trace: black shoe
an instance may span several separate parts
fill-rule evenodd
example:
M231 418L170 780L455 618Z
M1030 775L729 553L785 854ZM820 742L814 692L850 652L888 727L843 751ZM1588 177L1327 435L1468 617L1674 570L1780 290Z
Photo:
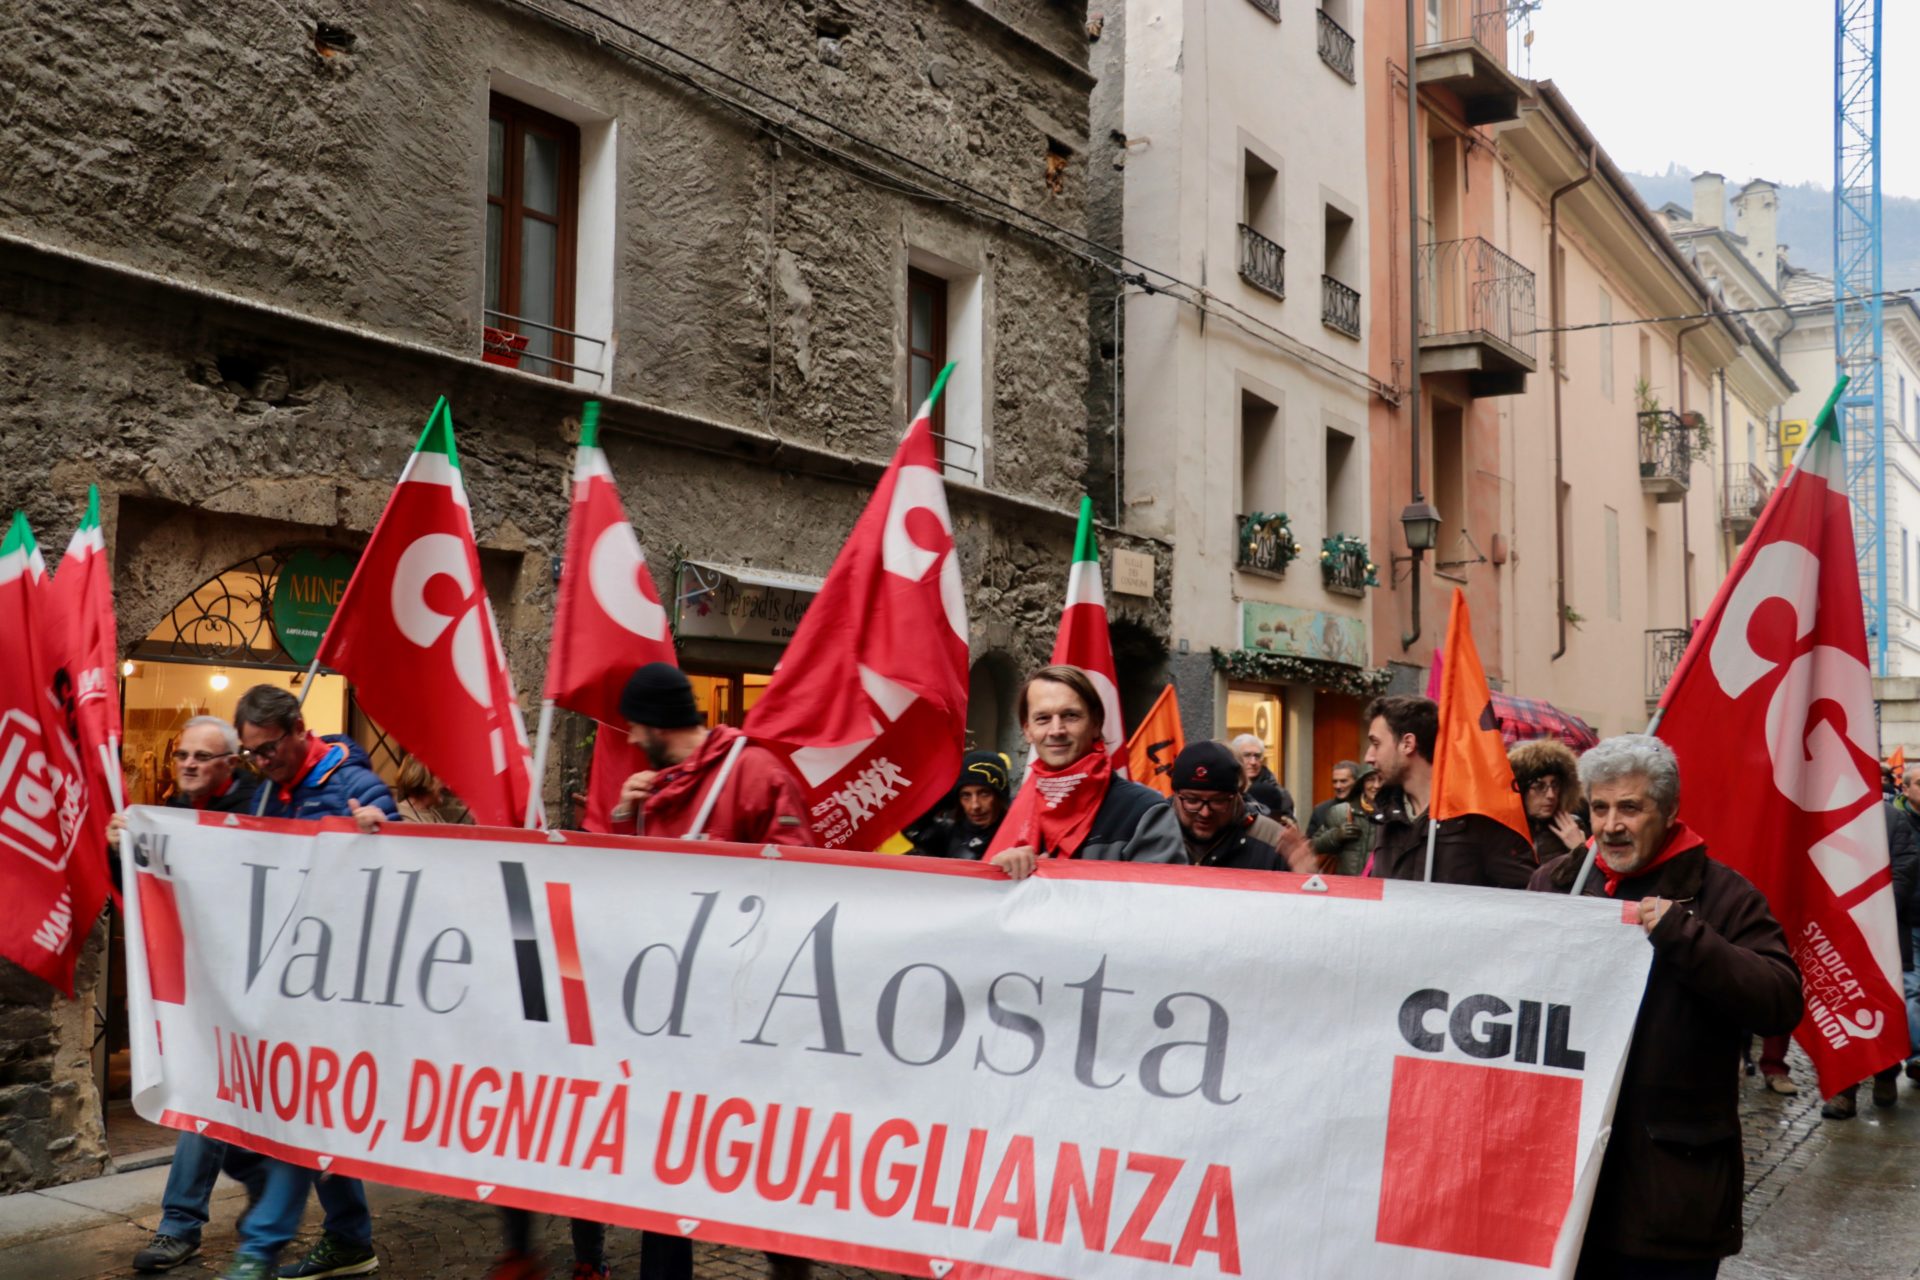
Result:
M1857 1104L1853 1095L1849 1093L1840 1093L1829 1099L1822 1105L1821 1114L1824 1119L1839 1120L1854 1118L1856 1114Z
M321 1280L326 1277L340 1277L372 1274L378 1270L378 1259L373 1248L356 1245L331 1234L323 1234L319 1241L300 1262L281 1267L277 1273L282 1280Z
M1894 1073L1875 1077L1872 1088L1872 1100L1875 1107L1885 1109L1894 1107L1898 1104L1897 1077Z
M159 1272L172 1269L189 1259L199 1252L201 1246L198 1242L157 1232L150 1242L135 1254L131 1264L134 1270L142 1272Z
M1905 1065L1904 1072L1908 1079L1920 1086L1920 1055L1908 1060Z

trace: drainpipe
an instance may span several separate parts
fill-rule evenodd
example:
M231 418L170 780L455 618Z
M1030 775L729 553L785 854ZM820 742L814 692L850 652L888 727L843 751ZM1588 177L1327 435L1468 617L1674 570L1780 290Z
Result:
M1733 493L1730 441L1730 428L1729 397L1726 371L1724 367L1718 371L1720 387L1721 443L1723 474L1723 493L1730 499ZM1731 565L1734 558L1735 542L1730 529L1726 529L1727 564Z
M1421 469L1421 397L1419 344L1420 284L1418 277L1419 148L1416 74L1416 0L1406 0L1407 61L1405 66L1408 96L1407 149L1410 344L1408 358L1408 420L1411 426L1412 505L1425 503ZM1411 630L1402 636L1402 651L1410 650L1422 635L1421 606L1421 552L1410 548Z
M1690 628L1693 620L1693 585L1691 576L1687 571L1687 562L1690 557L1690 492L1682 497L1682 538L1683 560L1682 565L1684 625ZM1687 379L1684 361L1684 339L1688 334L1712 323L1713 317L1709 316L1679 330L1676 334L1675 343L1678 379L1679 383L1678 410L1683 419L1687 411ZM1708 309L1712 309L1712 300L1708 299Z
M1597 146L1596 142L1589 150L1586 173L1552 192L1549 202L1549 243L1548 262L1551 321L1551 369L1555 483L1554 488L1558 646L1550 658L1556 661L1567 652L1569 642L1567 614L1564 491L1564 472L1561 370L1563 354L1564 297L1559 276L1559 243L1558 204L1562 198L1593 179L1597 164Z

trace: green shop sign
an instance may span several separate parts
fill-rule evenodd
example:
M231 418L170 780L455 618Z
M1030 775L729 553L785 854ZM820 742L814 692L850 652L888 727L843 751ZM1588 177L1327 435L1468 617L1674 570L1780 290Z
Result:
M289 554L278 575L271 600L272 626L281 645L294 660L302 665L311 663L352 576L357 558L344 552L318 549L301 549Z

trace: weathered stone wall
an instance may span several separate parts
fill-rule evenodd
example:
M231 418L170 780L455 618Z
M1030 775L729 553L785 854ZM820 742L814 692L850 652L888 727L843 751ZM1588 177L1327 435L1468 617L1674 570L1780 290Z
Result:
M124 649L209 576L251 556L296 544L365 542L434 397L449 395L488 579L520 690L540 687L580 391L479 363L487 88L497 69L615 118L618 128L614 321L619 353L603 418L604 442L664 596L680 556L825 574L904 424L904 280L909 247L962 249L987 278L991 465L985 486L949 486L977 657L1014 672L1046 661L1060 608L1076 501L1087 472L1088 267L1034 227L1016 231L987 203L923 174L942 199L916 198L647 65L644 58L772 110L772 105L602 21L599 44L512 0L338 1L325 17L354 38L324 54L298 10L259 0L208 10L167 0L39 0L0 52L0 113L8 138L1 193L0 308L0 511L23 506L46 545L62 545L88 482L101 484ZM612 16L973 188L1077 232L1086 231L1087 76L1084 5L1043 0L748 0L670 4L602 0ZM91 1006L57 1000L9 970L0 979L0 1190L89 1176L104 1160L90 1069ZM1166 630L1166 549L1113 537L1106 544L1159 552L1160 586L1154 598L1114 600L1132 646L1150 661ZM835 148L913 174L843 136ZM1048 145L1072 154L1049 185Z

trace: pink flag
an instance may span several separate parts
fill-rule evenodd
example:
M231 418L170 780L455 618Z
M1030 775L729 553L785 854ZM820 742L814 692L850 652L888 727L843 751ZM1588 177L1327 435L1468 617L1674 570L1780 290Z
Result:
M1833 415L1837 387L1798 460L1764 510L1706 618L1699 624L1664 695L1658 733L1678 755L1682 779L1681 816L1706 842L1711 855L1742 873L1764 894L1784 929L1805 983L1806 1015L1795 1035L1814 1061L1825 1096L1905 1059L1908 1046L1888 848L1879 787L1879 745L1844 457Z
M871 850L926 810L954 784L964 745L968 676L968 627L962 582L931 427L931 413L952 365L937 379L764 692L744 723L747 735L788 759L805 784L816 838L823 847Z

